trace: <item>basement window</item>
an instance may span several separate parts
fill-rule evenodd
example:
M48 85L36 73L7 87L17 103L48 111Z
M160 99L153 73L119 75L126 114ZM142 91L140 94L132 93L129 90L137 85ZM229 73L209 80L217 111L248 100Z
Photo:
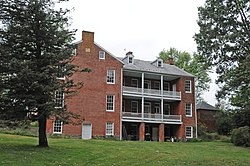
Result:
M59 120L55 120L53 124L53 133L56 134L62 134L62 128L63 122Z

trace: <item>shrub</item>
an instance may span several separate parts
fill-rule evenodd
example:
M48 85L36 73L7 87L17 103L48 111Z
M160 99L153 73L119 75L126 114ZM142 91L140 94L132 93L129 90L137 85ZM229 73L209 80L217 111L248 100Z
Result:
M237 128L239 129L234 129L232 133L231 140L232 143L237 146L243 146L250 147L250 137L249 126L246 126L242 127Z

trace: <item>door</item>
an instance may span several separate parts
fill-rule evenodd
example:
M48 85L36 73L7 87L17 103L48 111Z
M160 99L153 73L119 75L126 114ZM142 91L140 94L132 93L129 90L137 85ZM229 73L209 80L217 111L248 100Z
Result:
M91 139L92 137L92 125L90 124L83 124L82 127L82 139Z
M158 141L159 131L158 132L158 127L152 127L152 140L154 141Z

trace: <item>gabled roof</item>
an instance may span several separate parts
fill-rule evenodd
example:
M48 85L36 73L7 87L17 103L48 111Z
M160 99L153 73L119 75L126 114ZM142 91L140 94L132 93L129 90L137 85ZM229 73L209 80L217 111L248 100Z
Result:
M213 106L207 103L207 102L202 101L200 102L196 105L196 110L206 110L217 111L217 109Z
M122 58L118 58L123 61L124 65L123 67L124 69L133 70L148 72L159 73L173 75L183 76L194 77L193 75L181 69L174 65L165 64L164 62L163 67L158 67L152 64L152 61L147 61L136 59L134 59L134 64L128 64L128 62Z

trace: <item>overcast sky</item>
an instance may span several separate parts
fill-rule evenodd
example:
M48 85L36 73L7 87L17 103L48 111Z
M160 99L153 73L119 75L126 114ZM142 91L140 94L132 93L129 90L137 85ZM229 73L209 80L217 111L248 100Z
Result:
M71 0L64 5L68 8L74 8L74 11L70 15L72 18L72 28L77 29L76 39L81 41L81 32L82 30L95 32L95 42L103 47L116 56L121 57L125 56L125 52L132 51L136 58L146 60L155 60L161 50L173 47L179 50L191 53L196 52L196 44L193 38L194 34L200 30L196 22L198 19L198 12L197 7L204 4L205 0ZM214 105L216 101L214 95L217 88L214 84L212 84L209 92L204 95L205 100L210 104ZM212 75L214 80L215 75Z

